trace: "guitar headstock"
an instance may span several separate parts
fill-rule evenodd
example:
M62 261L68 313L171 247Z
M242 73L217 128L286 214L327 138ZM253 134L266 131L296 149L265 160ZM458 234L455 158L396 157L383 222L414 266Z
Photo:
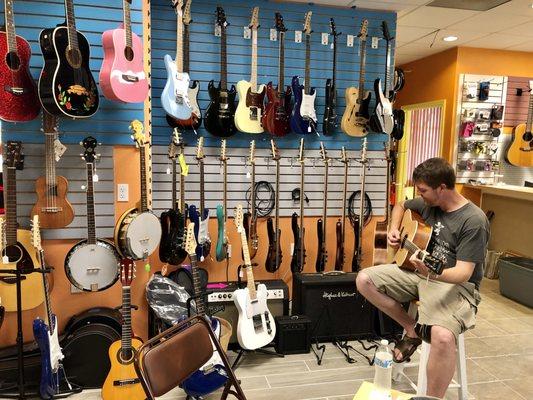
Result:
M200 137L199 137L197 142L196 157L197 160L203 159L205 156L203 149L204 137L202 136Z
M388 26L387 21L382 21L381 28L382 28L383 38L388 42L392 41L394 38L395 37L391 37Z
M220 159L222 162L226 162L228 158L227 159L226 148L227 144L226 139L222 139L221 142L221 148Z
M305 162L304 161L304 138L301 138L300 142L299 153L298 161L301 163Z
M328 161L327 152L323 143L324 142L320 142L320 155L323 161L326 162Z
M286 32L287 30L287 28L285 27L283 18L281 14L282 13L276 12L275 15L275 20L276 30L279 32Z
M308 11L305 15L304 25L303 32L304 34L309 35L312 33L311 24L312 11Z
M93 163L95 160L97 156L96 155L95 150L97 146L97 140L93 137L91 136L87 136L89 137L84 138L81 144L84 148L85 150L82 156L83 159L88 163Z
M235 209L234 216L234 223L236 227L238 232L241 233L243 228L243 222L244 218L242 205L240 204L239 203Z
M194 229L195 225L194 222L190 222L187 226L186 236L185 243L185 251L191 256L196 254L196 250L197 244L196 239L194 233Z
M255 140L252 140L250 143L250 147L249 162L251 165L255 164Z
M41 251L42 249L40 230L39 217L36 213L33 217L33 218L31 222L31 237L32 245L37 251Z
M276 144L272 138L271 141L271 149L272 157L275 161L279 161L280 159L280 154Z
M136 119L131 122L129 128L132 132L132 138L135 142L137 147L141 147L145 145L146 142L144 134L144 127L142 123L138 120Z
M259 7L254 7L252 11L252 12L251 20L248 28L257 30L259 27Z
M122 258L119 263L120 267L120 281L123 286L131 286L132 281L135 277L135 263L132 259L128 258Z
M362 163L366 163L367 161L367 137L363 138L361 152L361 161Z
M367 19L363 19L358 37L359 37L361 41L366 41L366 40L368 33L368 21Z
M174 159L178 157L179 154L183 148L184 144L181 134L178 128L174 128L168 150L168 156L170 159Z
M191 21L192 23L191 10L191 6L192 0L187 0L184 7L183 12L183 23L186 25L190 25Z
M183 7L183 0L172 0L172 6L174 9L176 13L176 14L180 15L182 11Z
M333 18L330 18L330 33L334 38L334 40L337 40L335 39L343 33L341 32L337 32L336 27L336 25Z
M348 160L345 147L343 146L342 145L341 152L341 162L345 164L348 163Z
M222 28L223 30L228 24L224 10L221 6L217 6L216 15L216 24Z
M14 168L18 170L22 170L24 162L24 156L22 152L22 141L8 141L6 145L6 154L4 164L9 168Z

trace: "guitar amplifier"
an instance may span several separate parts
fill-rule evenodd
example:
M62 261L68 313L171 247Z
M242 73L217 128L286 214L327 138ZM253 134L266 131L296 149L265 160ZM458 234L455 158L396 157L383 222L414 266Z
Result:
M282 354L305 354L310 352L311 348L311 321L306 315L293 315L291 316L279 316L275 317L276 325L276 333L275 344L276 352Z
M237 288L237 282L230 282L227 286L213 289L212 286L222 286L226 283L210 283L207 290L213 292L208 295L208 311L215 316L223 318L230 322L232 326L232 334L230 340L230 344L237 343L237 334L238 312L233 300L233 293ZM255 283L262 283L266 285L268 294L267 301L268 308L274 317L289 314L289 294L288 287L284 281L280 280L266 280Z
M375 307L364 298L357 290L355 282L356 273L345 273L335 272L333 273L317 273L295 274L293 278L293 306L292 313L296 315L306 315L312 320L311 338L320 342L335 340L351 340L376 336L373 327L374 323Z

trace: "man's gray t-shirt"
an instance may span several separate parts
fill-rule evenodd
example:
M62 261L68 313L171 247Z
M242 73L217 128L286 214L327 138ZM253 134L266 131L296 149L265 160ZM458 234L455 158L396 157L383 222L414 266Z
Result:
M483 268L490 232L490 226L487 218L483 211L473 203L469 202L460 208L451 212L446 212L439 208L426 205L421 197L405 201L405 208L416 212L421 215L425 222L433 228L433 233L427 249L431 255L445 262L445 268L450 268L455 266L457 260L475 263L475 269L469 281L475 284L478 290L483 276Z

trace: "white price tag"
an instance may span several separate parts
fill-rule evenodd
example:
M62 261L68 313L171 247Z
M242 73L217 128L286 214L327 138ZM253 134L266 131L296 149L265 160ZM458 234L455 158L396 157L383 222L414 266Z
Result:
M354 35L347 35L347 47L353 47L354 45Z
M227 247L227 257L230 258L231 258L232 249L232 245L230 244L228 244Z
M329 34L327 33L322 33L321 36L321 41L322 45L326 45L327 47L329 40Z
M7 264L9 263L9 259L8 256L4 255L3 257L2 255L2 262L3 264Z
M214 32L215 36L220 37L221 35L221 27L217 24L216 23Z
M243 35L244 39L250 39L251 37L251 30L249 26L245 26L244 28Z
M295 244L293 243L291 243L290 252L291 257L293 254L294 256L294 252Z
M247 179L250 179L251 177L251 175L249 171L248 170L246 175Z
M378 49L378 46L380 38L378 37L372 37L371 46L372 49Z
M242 267L239 271L239 277L242 278L243 278L244 274L243 272L243 268Z
M169 167L167 167L166 172L167 175L170 175L171 171Z
M97 174L94 174L93 177L93 182L98 182L99 180L99 178Z
M297 43L301 43L302 41L302 31L297 30L296 32L295 30L295 42Z
M275 28L271 28L270 31L270 40L273 41L277 41L277 30Z

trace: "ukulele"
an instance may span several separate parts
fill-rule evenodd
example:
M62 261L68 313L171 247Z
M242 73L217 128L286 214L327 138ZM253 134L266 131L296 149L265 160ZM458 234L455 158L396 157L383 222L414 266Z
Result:
M68 182L65 177L56 175L56 163L61 155L63 146L58 142L57 135L57 117L43 111L43 129L45 136L45 175L38 178L35 183L35 190L37 194L37 200L31 212L31 216L39 215L40 225L43 228L62 228L68 225L73 221L74 215L73 207L66 197L68 189Z
M41 32L39 40L41 49L45 62L39 80L39 95L43 108L50 114L72 118L87 118L95 114L99 105L99 96L96 83L89 68L90 52L89 43L84 35L76 30L73 0L65 0L66 22L54 28L45 29Z
M336 31L336 26L332 17L330 20L330 33L333 37L333 55L332 78L327 78L325 93L326 101L323 122L323 134L327 136L333 135L338 126L338 118L336 110L337 102L336 77L337 47L337 39L342 33Z
M272 157L276 164L275 204L275 217L274 222L270 216L267 220L267 231L269 242L268 251L266 261L266 271L273 273L277 271L281 265L282 260L281 241L281 231L279 227L279 209L280 163L280 156L279 151L274 141L271 138L271 145Z
M346 106L341 122L341 130L350 136L363 136L368 133L368 129L367 125L369 120L369 105L371 97L371 93L364 88L365 80L366 48L366 42L368 30L368 20L364 19L358 36L360 40L360 46L361 50L360 63L359 88L349 87L345 90Z
M135 277L135 262L131 259L125 258L120 261L120 280L122 284L122 306L121 310L122 318L122 338L112 343L109 349L109 356L111 367L109 372L103 385L101 395L103 400L146 400L146 395L138 377L134 364L135 356L138 350L142 345L142 341L138 338L132 336L131 311L131 286L132 282Z
M532 131L533 121L533 90L530 94L527 119L526 123L517 125L513 130L513 139L507 151L506 158L509 163L515 166L522 167L533 167L533 135ZM530 81L530 87L533 88L533 81Z
M204 125L207 131L213 135L219 137L228 137L236 134L236 128L234 119L235 115L235 106L236 90L234 84L228 91L227 76L227 46L226 29L228 25L223 7L218 6L216 13L216 24L220 27L221 33L221 70L220 75L221 79L217 87L214 86L214 80L211 80L208 85L209 96L211 101L205 113L205 118Z
M347 191L348 175L349 161L346 154L346 150L344 146L342 146L341 151L341 161L344 165L343 193L342 208L342 218L337 221L336 226L336 236L337 240L336 247L335 270L339 271L343 271L344 264L345 258L345 241L346 219L346 211Z
M103 94L107 99L127 103L138 103L144 101L148 93L149 88L147 76L144 70L143 49L143 44L141 39L136 34L132 32L131 23L131 4L132 0L123 0L124 22L119 28L105 31L102 36L102 40L104 52L104 59L101 68L99 78L100 85Z
M13 0L4 0L5 28L5 32L0 32L0 88L0 119L4 121L13 122L23 122L33 120L38 116L41 106L38 98L36 85L30 71L29 67L31 55L31 48L28 42L20 36L16 35L15 28L13 8Z
M217 212L216 210L218 225L218 236L216 250L216 259L220 262L228 257L228 241L226 229L227 211L227 161L228 159L226 153L226 140L222 138L220 160L222 164L223 184L223 204L217 206Z
M248 159L251 169L251 177L250 196L251 212L244 213L243 223L248 241L248 245L250 253L250 259L253 259L257 253L259 241L259 238L257 232L257 219L256 204L255 169L255 140L250 141L250 153Z
M317 272L323 272L327 264L327 238L326 234L327 218L327 199L328 187L329 165L330 161L322 141L320 143L320 153L324 166L324 187L323 212L322 217L317 220L318 251L315 267Z
M363 236L363 230L365 223L365 209L366 193L365 189L366 177L366 171L368 163L367 154L367 138L363 138L362 142L361 155L360 161L362 170L361 177L360 202L359 205L359 214L357 222L354 226L355 231L355 240L356 242L354 248L355 250L352 261L352 272L356 272L361 269Z
M289 85L283 93L284 85L284 45L285 33L288 29L284 27L283 18L280 13L276 13L276 29L278 33L279 47L279 64L278 85L275 90L271 81L267 85L267 102L262 120L262 124L266 131L276 136L284 136L290 132L290 125L289 121L291 110L291 89Z
M310 84L311 36L311 21L312 11L306 12L303 32L306 38L305 78L304 85L300 85L299 76L293 76L291 84L295 99L295 103L291 113L290 126L293 132L301 134L306 134L316 132L316 128L317 120L315 108L316 91Z
M303 271L305 264L306 253L305 252L305 238L304 215L304 201L305 195L304 186L305 170L304 147L304 140L302 137L300 141L299 156L298 161L300 164L301 171L300 176L300 217L299 215L300 226L298 226L298 217L297 213L293 213L291 219L291 223L294 239L294 249L291 261L291 271L294 273L298 273Z

